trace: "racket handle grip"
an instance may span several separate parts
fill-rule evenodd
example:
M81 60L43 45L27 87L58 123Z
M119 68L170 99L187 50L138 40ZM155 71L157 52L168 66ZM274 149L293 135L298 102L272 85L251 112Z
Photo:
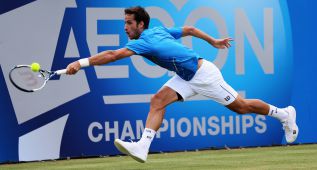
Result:
M57 70L56 73L57 75L66 74L67 70L68 69L60 69L62 70Z

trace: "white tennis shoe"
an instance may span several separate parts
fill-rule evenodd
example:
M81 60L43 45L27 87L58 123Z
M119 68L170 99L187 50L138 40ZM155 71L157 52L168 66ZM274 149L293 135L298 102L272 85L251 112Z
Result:
M114 144L119 151L130 156L137 161L143 163L145 163L147 158L148 152L148 150L143 147L137 142L132 142L134 141L129 142L125 142L119 139L115 139Z
M296 123L296 111L294 107L292 106L288 106L288 107L284 109L288 115L288 118L284 121L282 122L284 131L285 131L285 136L287 143L293 143L296 139L298 135L299 131L298 127Z

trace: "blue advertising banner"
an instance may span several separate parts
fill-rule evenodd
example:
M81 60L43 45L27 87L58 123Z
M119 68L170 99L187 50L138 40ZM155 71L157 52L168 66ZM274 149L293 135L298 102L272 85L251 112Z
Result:
M310 58L304 61L296 57L302 54L298 51L298 46L308 48L298 42L302 40L298 32L303 31L295 24L300 18L294 18L299 12L293 12L298 4L302 12L305 8L295 2L268 0L260 0L255 3L251 0L229 1L205 0L170 0L166 1L144 0L117 1L79 0L62 1L36 0L18 4L14 7L14 2L8 2L8 8L1 9L0 50L0 95L0 131L3 136L0 141L0 162L11 161L29 161L84 156L109 155L120 154L113 144L115 138L126 140L136 140L141 137L149 107L150 98L175 74L166 70L137 55L106 65L85 68L73 76L63 75L49 82L43 90L32 94L19 91L13 87L8 78L8 73L13 66L19 64L29 64L35 61L40 63L43 68L54 70L65 68L69 63L105 50L111 50L124 47L128 40L124 30L124 9L131 6L142 5L149 13L151 17L150 26L181 27L187 25L192 25L217 38L232 37L235 41L229 50L217 50L202 40L190 37L182 38L180 42L195 50L202 57L213 62L218 66L227 82L245 98L258 98L279 107L285 107L291 104L297 106L300 135L296 143L309 143L317 141L317 136L303 129L315 129L316 125L307 124L303 122L317 120L313 109L314 101L302 102L303 98L310 98L317 92L309 93L316 84L315 77L312 84L306 85L305 97L301 92L301 82L307 82L311 77L305 74L314 70ZM187 101L168 105L163 123L150 148L150 152L189 150L210 148L264 146L285 144L284 133L280 122L270 117L255 114L239 115L229 110L225 107L203 96L195 96ZM307 64L312 70L303 70L301 68L308 69ZM314 29L309 28L307 34Z
M294 64L293 71L290 73L293 74L292 89L292 100L291 104L295 106L297 110L298 114L297 113L298 124L301 129L301 134L296 142L303 143L316 143L317 139L317 133L315 130L317 126L315 122L317 121L316 111L314 107L317 105L316 100L313 100L317 94L317 90L313 90L317 87L317 77L314 75L317 71L317 67L315 66L316 60L316 54L315 50L316 43L313 42L317 37L316 28L317 30L317 25L314 21L316 17L315 13L314 13L317 2L310 0L300 1L302 2L292 1L288 1L288 5L290 12L290 17L292 20L291 24L292 30L292 41L294 49L293 51L294 59Z

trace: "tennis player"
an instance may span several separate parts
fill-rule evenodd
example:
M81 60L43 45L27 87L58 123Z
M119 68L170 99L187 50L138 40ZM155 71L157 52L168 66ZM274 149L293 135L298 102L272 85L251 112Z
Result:
M81 59L68 65L67 70L67 74L74 74L83 67L106 64L124 58L134 55L140 55L160 66L176 73L175 76L165 83L161 89L151 98L150 104L150 108L146 122L146 126L140 140L136 142L126 142L116 139L114 143L117 148L123 153L129 155L137 161L142 162L146 161L151 142L162 123L166 106L177 101L183 101L194 95L199 94L208 97L235 112L239 114L255 113L262 115L267 115L276 118L282 123L285 133L286 142L291 143L295 141L298 135L298 127L296 123L296 112L294 107L290 106L285 108L281 108L268 104L261 100L257 99L244 99L224 80L220 71L214 64L204 59L192 50L178 42L177 39L187 36L194 36L206 41L212 46L219 49L223 49L231 47L231 38L216 39L196 28L191 26L185 26L181 28L174 28L156 27L149 29L150 16L142 7L138 6L125 9L125 31L130 40L125 47L117 50L110 50L101 52L88 58Z

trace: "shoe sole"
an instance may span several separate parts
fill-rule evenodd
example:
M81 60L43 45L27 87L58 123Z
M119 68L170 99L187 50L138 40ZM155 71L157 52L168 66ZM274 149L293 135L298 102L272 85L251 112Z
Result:
M295 139L293 139L289 141L286 142L291 143L292 143L296 140L299 133L299 129L296 123L296 111L294 107L293 106L289 106L289 109L288 109L292 116L295 123L295 126L296 134L294 138Z
M122 146L119 139L116 139L114 142L114 144L116 147L120 152L130 156L137 161L141 163L145 163L145 160L141 159L138 157L134 155L132 154L134 153L131 153Z

